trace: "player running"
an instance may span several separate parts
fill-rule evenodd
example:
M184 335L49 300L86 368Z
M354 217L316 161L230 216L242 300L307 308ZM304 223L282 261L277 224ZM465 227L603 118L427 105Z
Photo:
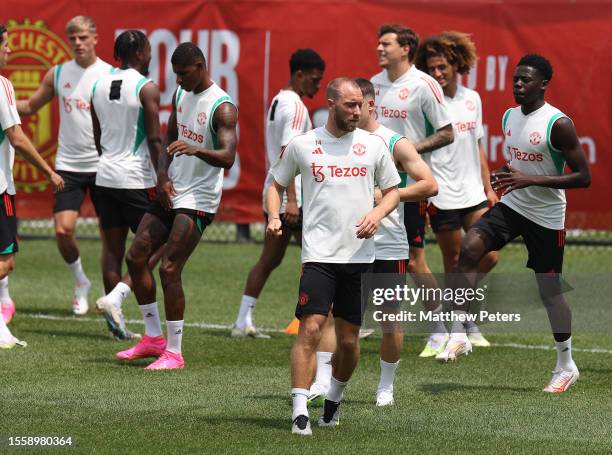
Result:
M15 266L15 255L18 251L17 220L15 209L15 187L13 179L13 172L14 154L16 150L49 179L55 191L61 191L65 185L61 176L54 172L35 149L21 128L21 122L18 114L14 89L11 83L7 78L0 76L0 279L6 278L13 270ZM6 324L4 318L0 318L0 349L9 349L16 346L25 347L27 344L13 336ZM0 70L6 66L10 52L8 32L4 25L0 25Z
M148 205L156 198L155 183L155 169L161 149L161 138L159 122L159 108L160 96L158 86L146 77L151 57L151 47L143 32L136 30L129 30L120 34L115 41L114 56L120 63L120 67L97 80L92 90L91 107L95 142L100 154L96 183L102 237L106 247L102 260L102 273L105 290L107 294L122 281L121 271L128 229L135 233ZM126 328L120 305L112 301L100 301L96 303L105 316L110 330L118 339L127 339L136 337ZM130 285L129 276L123 279L125 287Z
M369 271L374 260L374 242L372 238L381 220L398 205L399 197L397 189L400 179L384 142L380 137L357 128L363 97L358 85L350 79L341 78L330 81L326 93L329 115L325 126L295 137L282 152L279 160L271 170L274 181L267 194L269 221L266 234L277 236L283 235L280 209L283 192L299 173L302 177L304 226L302 258L303 268L295 316L300 320L299 331L291 355L293 414L292 432L303 435L312 435L307 408L308 388L314 373L315 351L332 304L337 338L337 347L332 358L332 378L325 402L323 415L319 421L319 426L336 426L339 421L339 406L343 392L359 359L359 329L362 320L361 301L361 274ZM378 207L373 207L375 183L381 188L383 196Z
M266 146L268 169L278 161L281 151L294 136L310 130L312 126L308 111L301 98L305 96L312 99L318 91L325 67L325 61L312 49L299 49L290 57L290 82L272 99L266 120ZM240 305L240 309L231 333L235 337L248 336L256 338L269 338L269 336L258 331L253 322L253 312L258 298L271 272L280 265L292 235L301 243L302 216L301 211L301 191L300 176L288 186L281 205L280 214L283 225L283 235L279 237L265 236L264 243L260 258L250 271ZM265 195L273 180L272 174L267 173L263 190L264 199L263 210L267 222L268 214L265 204Z
M490 251L498 251L514 238L522 236L530 256L526 266L534 270L542 299L547 311L557 349L557 362L551 380L543 391L554 393L564 392L578 379L579 373L571 353L571 311L562 294L561 279L565 240L565 221L566 201L564 189L589 187L591 179L589 166L572 121L562 112L545 101L545 92L552 78L553 70L548 60L539 55L529 54L521 58L515 69L513 79L513 95L519 106L506 110L502 120L506 151L510 157L509 163L501 170L492 174L493 189L504 191L499 203L485 213L470 229L462 242L457 271L467 277L474 277L483 257ZM450 339L444 352L437 357L443 361L452 360L471 350L471 344L461 323L454 323ZM464 316L465 312L457 306L454 312L458 318ZM475 285L466 278L460 285ZM564 173L566 163L571 172Z
M237 139L237 110L230 97L210 79L203 52L194 43L181 43L174 52L171 61L179 87L173 98L173 110L168 121L168 150L160 155L157 186L159 198L150 205L139 227L127 257L128 268L133 281L134 290L145 324L145 336L134 347L116 354L117 358L127 360L149 357L159 357L145 369L150 370L180 369L185 366L181 347L184 322L185 298L181 278L182 269L198 244L205 229L212 221L220 203L224 169L230 169L235 159ZM156 284L148 261L165 242L159 271L163 289L166 315L167 342L163 335L156 299Z
M94 82L101 76L110 72L111 66L96 56L95 47L98 41L96 25L91 18L84 16L76 16L67 23L66 28L69 43L75 55L74 59L66 63L54 66L46 73L39 87L28 100L17 101L17 108L20 115L33 115L57 96L60 115L60 123L55 168L65 181L64 191L55 192L53 209L56 240L61 255L73 274L75 281L75 286L72 310L75 315L85 315L89 308L87 298L91 284L83 269L75 233L77 217L88 190L97 212L97 201L95 189L95 177L99 158L94 142L90 109L90 96Z
M491 187L489 169L481 142L484 133L482 125L482 103L478 93L458 84L458 74L467 74L477 61L475 45L465 33L450 31L428 38L419 46L415 59L415 65L421 70L428 72L442 87L446 103L454 128L455 139L453 143L439 149L430 156L431 168L439 185L438 195L430 199L428 209L431 225L442 253L445 273L451 273L456 270L462 237L461 229L467 230L491 206L498 202L498 197ZM486 347L490 345L474 323L466 327L472 346ZM491 252L482 259L477 272L487 274L497 263L497 252ZM442 352L448 336L445 332L442 342L433 342L439 349L425 349L420 356L433 356Z
M440 86L434 79L414 66L413 61L418 47L419 39L415 32L405 26L384 24L380 28L378 34L378 50L379 64L384 70L371 78L376 92L376 111L377 121L382 125L404 136L413 143L418 153L422 154L425 161L429 164L431 152L453 142L454 137L453 128ZM410 247L408 269L419 285L434 288L438 286L426 262L424 243L427 200L404 203L404 220ZM446 328L442 322L434 322L431 327L431 335L428 340L425 351L442 349L445 340ZM437 312L441 311L441 305L432 301L423 302L427 310Z

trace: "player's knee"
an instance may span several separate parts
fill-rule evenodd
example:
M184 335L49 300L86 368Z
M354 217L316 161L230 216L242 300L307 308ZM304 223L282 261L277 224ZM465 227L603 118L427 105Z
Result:
M11 257L7 259L0 262L0 279L2 279L9 274L14 270L15 264L14 257L11 256Z
M74 236L75 232L75 231L74 227L59 224L55 226L55 234L58 241L61 241L72 240Z
M320 323L316 319L312 318L306 316L301 318L300 323L299 333L301 338L309 344L313 344L315 347L317 343L318 345L318 341L321 337L322 333L322 328Z
M485 256L482 260L484 266L489 270L490 270L496 266L498 262L498 256L497 252L493 251L492 251L485 255Z
M358 335L354 337L351 333L351 335L345 335L337 338L337 345L338 349L347 352L354 352L358 347Z
M477 242L470 239L466 237L462 243L461 246L458 262L458 268L467 267L473 268L477 267L485 252L481 245Z
M141 268L147 265L147 257L132 246L128 252L126 259L126 263L129 270L136 270Z
M169 261L163 261L159 268L159 273L162 283L166 283L174 281L180 278L180 270L178 266L175 262Z

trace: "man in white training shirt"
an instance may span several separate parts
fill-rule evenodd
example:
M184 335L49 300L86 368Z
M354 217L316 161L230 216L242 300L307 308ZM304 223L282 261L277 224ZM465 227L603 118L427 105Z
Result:
M454 139L453 129L440 86L433 78L416 68L413 63L419 42L417 34L412 30L402 25L393 25L385 24L380 27L378 34L378 47L379 65L384 70L370 78L376 90L376 118L380 124L404 136L413 143L418 153L422 154L426 164L431 165L429 155L439 148L451 143ZM417 284L432 288L438 286L427 264L424 247L427 200L404 203L404 220L410 247L409 256L408 271L414 274ZM425 302L426 308L431 311L437 310L438 302Z
M8 79L0 75L0 279L5 280L15 267L15 254L18 250L17 221L14 202L16 193L13 178L13 172L14 154L16 150L47 177L56 191L61 191L64 186L64 180L53 171L38 153L22 130L19 116L17 110L14 88ZM15 338L6 325L4 317L0 317L0 349L8 349L18 346L25 347L26 343ZM8 32L4 25L0 24L0 69L6 66L10 52Z
M305 96L312 99L318 91L325 67L325 62L313 49L299 49L290 57L290 82L272 100L266 119L266 154L268 169L278 161L281 151L294 136L310 130L312 126L308 111L301 98ZM258 331L253 322L253 311L258 298L271 272L280 265L292 235L300 242L302 225L300 176L288 186L281 207L280 212L283 223L283 235L279 237L266 236L260 257L249 273L241 301L238 315L231 332L234 337L250 336L256 338L269 338L269 336ZM267 173L263 191L264 202L263 211L267 221L268 214L265 204L265 195L273 180L272 174Z
M155 169L161 149L161 138L159 122L159 111L160 95L157 85L146 77L151 57L151 47L144 33L138 30L129 30L120 34L115 41L114 55L121 65L96 81L92 90L91 107L95 142L100 154L96 183L102 239L106 246L102 261L102 275L106 294L122 286L130 292L131 281L129 275L122 277L122 266L128 229L135 232L150 203L156 198L155 183ZM121 308L121 300L115 301L108 295L96 301L96 307L105 317L110 331L117 339L128 339L137 337L126 328Z
M398 205L399 199L397 188L400 179L384 141L379 136L357 129L363 97L358 85L350 79L341 78L330 81L326 92L329 114L326 126L312 130L291 140L284 149L279 160L271 170L274 181L267 194L268 220L267 235L282 236L280 210L283 192L299 173L302 177L303 203L303 239L302 260L303 266L298 301L295 314L300 320L299 332L291 354L292 377L293 419L292 433L312 435L307 409L308 389L314 373L315 351L332 304L337 338L337 348L332 358L332 376L324 407L324 413L319 422L319 426L334 426L338 424L340 403L343 391L359 359L359 330L362 319L361 296L361 275L368 272L374 259L374 242L372 238L381 220ZM379 205L373 208L375 184L381 189L383 196Z
M187 42L179 45L170 58L179 86L173 98L173 109L168 122L168 150L161 153L157 174L157 184L159 199L150 205L139 227L127 258L129 273L133 280L134 290L145 325L145 336L134 347L116 354L117 358L127 360L149 357L158 357L146 370L184 369L182 351L182 338L184 323L185 299L181 278L182 269L198 244L205 229L212 221L220 203L224 169L230 169L235 160L237 140L236 130L238 113L229 95L210 79L203 53L195 44ZM163 289L167 331L167 342L163 335L157 304L155 283L149 262L151 257L165 242L159 271Z
M67 23L66 28L69 43L74 53L74 59L66 63L54 66L46 73L40 86L28 100L18 101L17 106L20 115L33 115L57 95L60 114L60 123L55 168L65 181L65 189L55 193L53 210L56 238L59 251L74 275L75 287L72 308L74 315L84 315L88 310L87 296L91 285L83 269L75 233L77 217L88 190L97 212L97 200L95 190L95 174L97 169L98 157L94 142L90 109L90 95L94 83L101 75L109 73L111 66L97 57L95 49L98 39L95 22L87 16L76 16Z
M552 78L553 70L549 61L540 55L529 54L522 57L515 69L513 77L513 95L519 106L507 110L502 119L506 150L511 159L503 169L492 174L491 178L494 190L504 192L499 203L483 215L470 229L462 242L456 287L473 286L479 262L490 251L498 251L516 237L522 236L529 254L527 266L535 271L541 297L547 312L556 346L557 361L551 380L543 391L551 393L563 393L580 377L571 353L571 311L562 293L561 280L565 240L565 220L566 202L564 189L589 187L591 180L589 166L571 119L544 100L546 90ZM472 349L461 322L454 322L450 339L445 350L438 358L443 361L452 360ZM455 320L464 318L467 308L455 304ZM564 173L566 164L571 172Z

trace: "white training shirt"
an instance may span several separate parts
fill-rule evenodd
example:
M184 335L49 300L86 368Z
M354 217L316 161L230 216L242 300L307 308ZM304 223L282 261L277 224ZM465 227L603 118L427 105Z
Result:
M21 123L16 106L16 99L14 89L11 82L6 78L0 75L0 194L6 192L11 195L15 195L15 189L12 172L14 160L15 151L5 134L5 131L15 125L20 125Z
M267 171L278 161L282 148L295 136L310 130L312 126L308 111L298 94L292 90L281 90L272 100L266 119L266 147ZM267 214L266 203L266 193L274 179L271 173L267 172L263 190L263 209ZM298 206L301 206L301 179L298 175L295 180L295 188ZM281 205L280 213L284 213L287 200L287 196L285 191Z
M173 184L177 194L172 200L173 208L184 208L212 213L216 213L221 197L224 172L224 168L212 166L196 156L181 155L173 158L169 168L168 175ZM178 135L178 139L192 146L213 150L218 148L217 137L212 124L214 112L222 103L233 103L229 95L214 83L210 87L200 93L187 92L179 88L176 94L176 112Z
M358 239L356 235L358 221L373 208L375 184L383 190L399 185L400 178L384 140L380 136L358 129L339 138L329 133L325 127L320 127L292 139L282 153L280 159L270 171L280 185L286 187L298 173L302 178L303 204L303 226L302 263L312 262L331 263L372 263L375 258L374 239Z
M482 178L480 156L478 142L484 135L482 124L482 106L480 97L476 91L458 85L456 95L452 98L445 96L446 103L453 125L455 139L453 143L438 149L430 155L431 168L439 189L437 195L429 199L437 208L446 210L472 207L481 203L486 200Z
M99 157L94 143L92 123L90 112L90 101L92 88L96 80L102 76L109 73L112 66L98 58L95 63L86 68L81 67L73 60L63 64L56 65L54 69L54 82L55 92L58 98L60 117L60 125L58 137L58 148L55 161L55 169L64 171L77 172L96 172Z
M100 124L102 154L99 160L96 177L96 185L109 188L128 189L143 189L155 186L156 176L150 157L144 121L144 110L140 98L140 92L143 86L153 82L135 70L136 69L114 69L112 73L102 76L94 85L91 98Z
M443 92L437 81L412 65L408 71L396 80L391 83L385 70L370 78L375 88L376 102L376 118L379 123L396 132L400 133L415 144L433 134L439 129L451 123L450 117L444 101ZM428 165L430 153L421 155Z
M379 228L374 237L375 241L375 254L376 260L400 260L409 258L409 246L404 221L404 204L400 203L391 213L381 220ZM395 145L403 136L381 125L374 133L382 137L386 144L392 158ZM398 187L402 188L406 186L406 173L400 173L401 181Z
M510 158L509 165L521 172L530 175L552 175L556 176L564 174L565 160L563 154L551 144L551 131L555 122L566 115L546 102L542 107L527 115L523 114L520 106L507 110L503 117L502 126L505 138L504 148ZM526 188L514 190L502 196L501 202L535 223L549 229L558 230L564 229L566 203L565 190L536 186L531 186Z

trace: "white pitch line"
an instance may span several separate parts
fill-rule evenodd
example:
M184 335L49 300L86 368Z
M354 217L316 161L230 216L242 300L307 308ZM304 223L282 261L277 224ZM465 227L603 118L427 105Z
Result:
M58 316L39 313L37 314L19 314L19 318L24 317L35 319L62 321L91 322L99 323L103 322L103 318L94 318L70 316ZM544 350L548 351L556 349L552 346L544 345L528 345L516 343L492 343L492 347L502 347L519 349L538 350ZM211 330L231 330L232 325L216 324L201 322L185 322L183 326ZM571 351L578 352L593 353L612 354L612 350L600 348L577 348L573 347ZM268 328L259 328L262 332L273 333L284 333L284 329ZM126 320L127 323L132 324L144 325L143 320Z

